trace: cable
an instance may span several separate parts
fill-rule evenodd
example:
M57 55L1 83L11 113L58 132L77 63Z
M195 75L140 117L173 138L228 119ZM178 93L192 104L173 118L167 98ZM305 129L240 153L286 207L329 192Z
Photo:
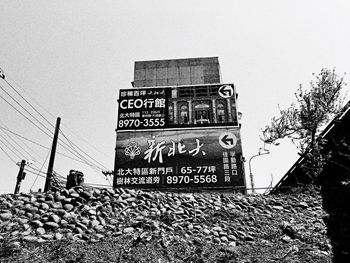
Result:
M49 134L36 124L21 112L7 100L1 95L0 96L1 98L14 109L29 121L40 130L44 133L51 138L52 138L52 135ZM37 121L45 128L49 131L51 132L48 128L37 119L30 113L21 105L10 95L3 89L1 85L0 84L0 88L5 91L5 93L9 95L12 99L32 117ZM70 147L66 143L62 141L62 143L58 142L59 146L60 145L65 149L74 155L74 156L79 157L73 152L69 149L66 147ZM63 145L64 144L66 145Z
M37 106L41 107L44 111L48 113L50 116L55 118L56 117L52 114L44 107L33 97L28 93L27 93L25 89L23 88L10 76L10 79L23 91L33 100L34 100L37 105ZM13 85L11 85L8 81L4 79L9 86L24 100L43 118L53 127L54 127L40 112L36 110L34 106L30 103L21 95L20 94ZM67 127L67 126L63 124L63 126L67 128L70 132L82 140L86 142L86 143L97 151L108 157L105 153L101 151L96 147L88 142L87 140L81 137L76 133L72 130Z
M11 85L6 79L4 79L5 81L16 93L17 94L29 105L30 105L31 108L45 120L48 124L54 128L55 126L48 120L29 102Z
M0 148L8 158L16 164L16 161L3 149L0 145Z
M97 172L97 169L102 170L109 170L105 166L96 160L71 141L64 135L64 138L68 141L69 145L60 138L58 144L62 146L65 149L76 157L81 159L83 164L84 163L92 168ZM20 114L24 117L40 130L51 138L51 130L48 128L39 120L17 101L17 99L15 98L0 85L0 88L18 105L31 117L37 122L44 128L49 131L50 135L35 123L16 107L11 103L7 99L0 95L1 98L14 109ZM54 127L48 119L42 114L23 96L18 92L16 88L4 78L4 80L12 89L15 93L19 96L38 114L51 126ZM83 154L82 154L76 149L79 149ZM51 116L52 114L46 110ZM21 90L25 91L22 87ZM88 156L87 158L82 155ZM107 180L110 184L108 177ZM78 162L79 160L74 159ZM16 84L19 86L21 85Z
M5 144L0 138L0 142L7 148L19 159L23 159L23 157L14 152L7 144L6 146L6 142Z
M50 151L49 151L42 166L37 175L37 176L34 181L30 189L31 191L32 189L38 178L38 177L42 170L45 164L46 163L50 153Z
M27 159L31 159L37 162L36 158L33 157L32 153L30 153L22 146L16 141L8 134L3 130L4 134L15 144L19 147L21 151L26 153L30 158ZM12 145L11 145L10 141L7 140L7 141L12 147L17 148ZM6 140L7 139L0 134L0 136Z
M85 163L89 166L97 173L102 176L97 170L96 168L99 168L96 166L91 165L93 164L88 163L88 161L80 154L79 153L77 150L75 150L76 149L72 146L73 149L81 156L82 160L86 162ZM66 138L66 139L71 145L71 141L61 132L63 137ZM107 179L109 178L105 178L108 182L111 186L111 182Z
M34 116L25 108L12 96L0 85L0 89L4 91L14 102L18 105L27 113L34 119L50 132L52 131L48 128L39 120ZM2 96L1 97L4 99ZM7 103L7 100L6 101Z
M88 160L79 153L75 148L79 149L79 150L89 158L96 163L95 167L99 168L101 170L108 170L105 166L93 158L88 154L81 149L80 147L75 144L70 140L67 137L62 131L61 129L60 131L62 135L68 142L71 146L71 148L85 160L88 161ZM100 166L96 165L97 164L102 165Z
M14 109L20 114L24 117L35 126L44 133L51 138L53 136L49 134L36 124L21 112L16 108L1 95L0 96L1 98Z

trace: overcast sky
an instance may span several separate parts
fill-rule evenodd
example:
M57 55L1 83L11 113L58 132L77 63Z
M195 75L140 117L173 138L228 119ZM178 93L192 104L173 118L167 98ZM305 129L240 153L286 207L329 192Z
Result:
M294 94L300 83L307 87L313 73L318 73L323 67L336 68L338 73L350 72L350 3L346 1L302 0L284 1L277 0L253 1L163 0L115 1L10 1L2 0L0 11L0 66L5 73L7 80L54 125L57 116L62 118L62 130L67 137L106 168L113 170L117 103L118 90L132 87L134 61L219 56L223 82L235 83L239 94L238 106L243 115L242 122L242 131L243 154L248 161L263 145L259 138L260 131L278 111L278 104L282 109L294 101ZM37 159L34 167L40 169L49 151L41 146L51 147L51 139L0 98L0 125L42 145L35 145L12 134L13 139L28 151L15 154L8 149L20 148L0 129L0 145L8 155L0 149L0 193L13 192L19 167L14 163L22 159ZM297 159L295 147L290 143L285 142L277 147L269 147L271 154L252 159L252 166L256 187L269 186L272 174L275 184ZM55 163L55 170L65 177L71 168L84 171L86 183L108 184L104 177L89 166L67 158L58 154ZM44 179L29 173L21 186L23 191L36 190L44 187ZM0 78L0 86L16 95L10 86ZM248 162L246 162L247 185L250 186ZM59 144L58 151L63 154L71 155ZM14 105L4 91L0 89L0 94ZM47 128L54 130L49 124L43 121Z

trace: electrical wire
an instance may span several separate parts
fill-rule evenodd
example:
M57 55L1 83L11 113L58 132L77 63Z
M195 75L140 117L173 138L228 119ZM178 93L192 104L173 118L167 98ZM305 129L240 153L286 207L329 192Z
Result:
M50 116L55 118L56 117L52 114L44 107L32 96L28 93L27 93L25 89L20 86L14 79L9 76L10 79L35 102L37 106L38 106L50 115ZM6 79L4 79L9 86L25 101L44 119L53 127L54 127L51 123L51 122L46 119L40 112L36 110L36 108L21 95L20 94L14 86L9 83ZM69 130L69 131L80 139L87 143L89 146L93 148L100 153L101 153L107 157L110 157L103 152L98 149L87 140L83 138L76 133L71 129L69 129L64 123L63 126Z
M2 148L0 144L0 148L8 158L16 164L16 161Z
M31 108L45 120L48 124L54 128L55 126L46 118L36 109L33 105L18 92L5 78L4 80L16 93L18 95L28 104Z
M70 144L72 149L83 159L87 161L89 160L87 159L81 155L78 151L78 150L82 153L89 158L94 162L95 162L95 164L94 166L101 170L109 170L105 166L96 160L88 154L85 152L78 146L70 140L67 137L62 131L61 129L60 131L62 135L68 142ZM99 164L101 166L98 166ZM77 151L76 149L78 149ZM98 165L96 165L97 163Z
M93 169L100 175L102 175L96 170L109 170L105 166L96 160L84 151L78 146L70 140L64 134L64 138L68 141L68 144L60 138L58 144L80 160L72 158L76 161L79 161L89 166ZM31 117L43 127L43 128L39 127L38 124L34 123L31 119L22 112L1 95L0 96L3 100L31 123L44 133L51 138L52 134L51 130L47 127L24 107L4 88L0 85L1 90L4 92L19 106ZM54 127L50 121L42 114L23 96L18 91L15 87L4 78L4 80L18 96L19 96L41 117L51 126ZM33 97L28 94L37 104L52 116L54 116L38 103ZM25 91L22 87L13 80L23 91ZM45 128L50 134L42 129ZM41 145L41 147L48 148L42 145ZM98 148L92 147L96 150ZM107 180L110 184L108 177ZM30 140L32 143L34 141ZM79 148L80 152L77 150ZM23 136L19 136L23 138ZM39 145L41 144L35 143ZM84 157L84 155L88 157ZM79 137L78 135L75 136ZM91 144L88 145L92 146Z
M23 159L23 157L15 152L14 151L14 150L9 147L5 142L0 139L0 142L9 150L19 159Z
M15 140L8 134L3 130L3 132L13 143L17 145L17 146L22 152L26 153L29 158L27 159L30 159L36 162L37 162L37 159L33 157L32 153L29 152ZM6 141L12 146L12 147L18 149L15 146L11 145L9 140ZM0 136L6 140L6 138L0 134Z
M24 117L40 130L44 133L51 138L52 138L52 135L49 134L36 124L20 111L7 100L1 95L0 96L8 105L9 105ZM0 85L0 88L13 100L26 112L33 118L38 122L46 129L50 132L51 132L49 128L48 128L41 122L36 118L26 109L15 99ZM58 144L75 156L79 158L74 152L69 149L69 145L66 143L62 141L62 143L58 142Z
M36 182L38 178L38 177L42 170L45 164L46 163L50 153L50 151L49 151L44 161L44 163L43 163L41 168L37 174L37 176L34 181L30 189L31 191L32 189L34 186L34 185Z
M95 172L101 176L102 176L98 170L96 169L99 167L94 166L89 163L88 162L81 154L79 154L78 150L77 152L81 157L83 161L85 161L86 164L92 168ZM71 143L71 142L62 132L62 136L65 137L68 142ZM111 182L107 179L109 178L105 178L108 182L111 186ZM73 145L72 148L74 149Z
M15 103L19 106L28 114L43 127L49 132L50 132L52 131L48 128L39 120L34 116L23 106L10 94L0 85L0 89L4 91ZM8 102L7 99L6 102Z

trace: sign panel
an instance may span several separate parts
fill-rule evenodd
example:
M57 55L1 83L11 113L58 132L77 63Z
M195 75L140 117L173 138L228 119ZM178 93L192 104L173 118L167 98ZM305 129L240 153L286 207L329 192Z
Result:
M238 126L235 91L233 84L226 84L204 85L198 85L160 88L156 87L148 88L139 88L120 90L119 99L117 130L137 130L154 129L175 128L192 127L229 126Z
M164 128L168 119L168 99L170 95L170 88L154 88L150 89L129 89L120 91L117 130L145 129Z
M214 129L176 129L164 131L144 131L122 132L117 132L117 138L114 181L114 187L154 188L230 188L234 186L245 187L245 183L242 159L242 155L241 142L238 129L232 128L216 128Z

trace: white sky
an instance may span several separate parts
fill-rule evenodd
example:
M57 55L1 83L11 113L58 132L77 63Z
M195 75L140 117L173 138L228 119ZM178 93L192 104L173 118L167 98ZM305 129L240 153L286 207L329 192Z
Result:
M247 160L246 165L247 183L249 187L248 159L263 146L259 138L260 131L278 111L278 103L283 109L294 100L294 94L300 83L307 87L313 73L319 73L322 67L336 68L338 73L350 72L350 3L346 1L279 1L232 1L185 0L169 1L160 0L118 1L11 1L2 0L0 11L0 66L5 72L7 80L13 84L13 79L26 92L22 94L36 105L30 95L53 115L62 118L62 129L68 137L105 166L112 170L114 163L116 117L118 89L132 87L134 61L147 60L215 56L219 57L223 81L236 84L239 95L238 101L239 111L243 113L242 130L243 154ZM256 187L268 186L273 175L275 184L297 159L295 147L288 142L276 147L269 147L271 154L252 159L252 166ZM0 125L6 125L9 129L51 148L51 140L0 99ZM0 150L0 193L13 192L19 168ZM58 155L55 162L55 170L65 176L71 168L84 171L86 182L107 184L106 180L88 167ZM29 191L35 179L34 174L28 174L20 190ZM47 151L27 143L37 152L40 163L44 161ZM33 190L44 187L44 180L40 177L34 185ZM87 140L105 154L100 153L79 138ZM0 79L0 85L10 91L8 85ZM55 118L42 111L54 124ZM9 152L17 162L21 159ZM58 145L58 151L67 152ZM80 136L70 133L67 127ZM1 89L0 95L6 96ZM0 146L5 147L1 141Z

